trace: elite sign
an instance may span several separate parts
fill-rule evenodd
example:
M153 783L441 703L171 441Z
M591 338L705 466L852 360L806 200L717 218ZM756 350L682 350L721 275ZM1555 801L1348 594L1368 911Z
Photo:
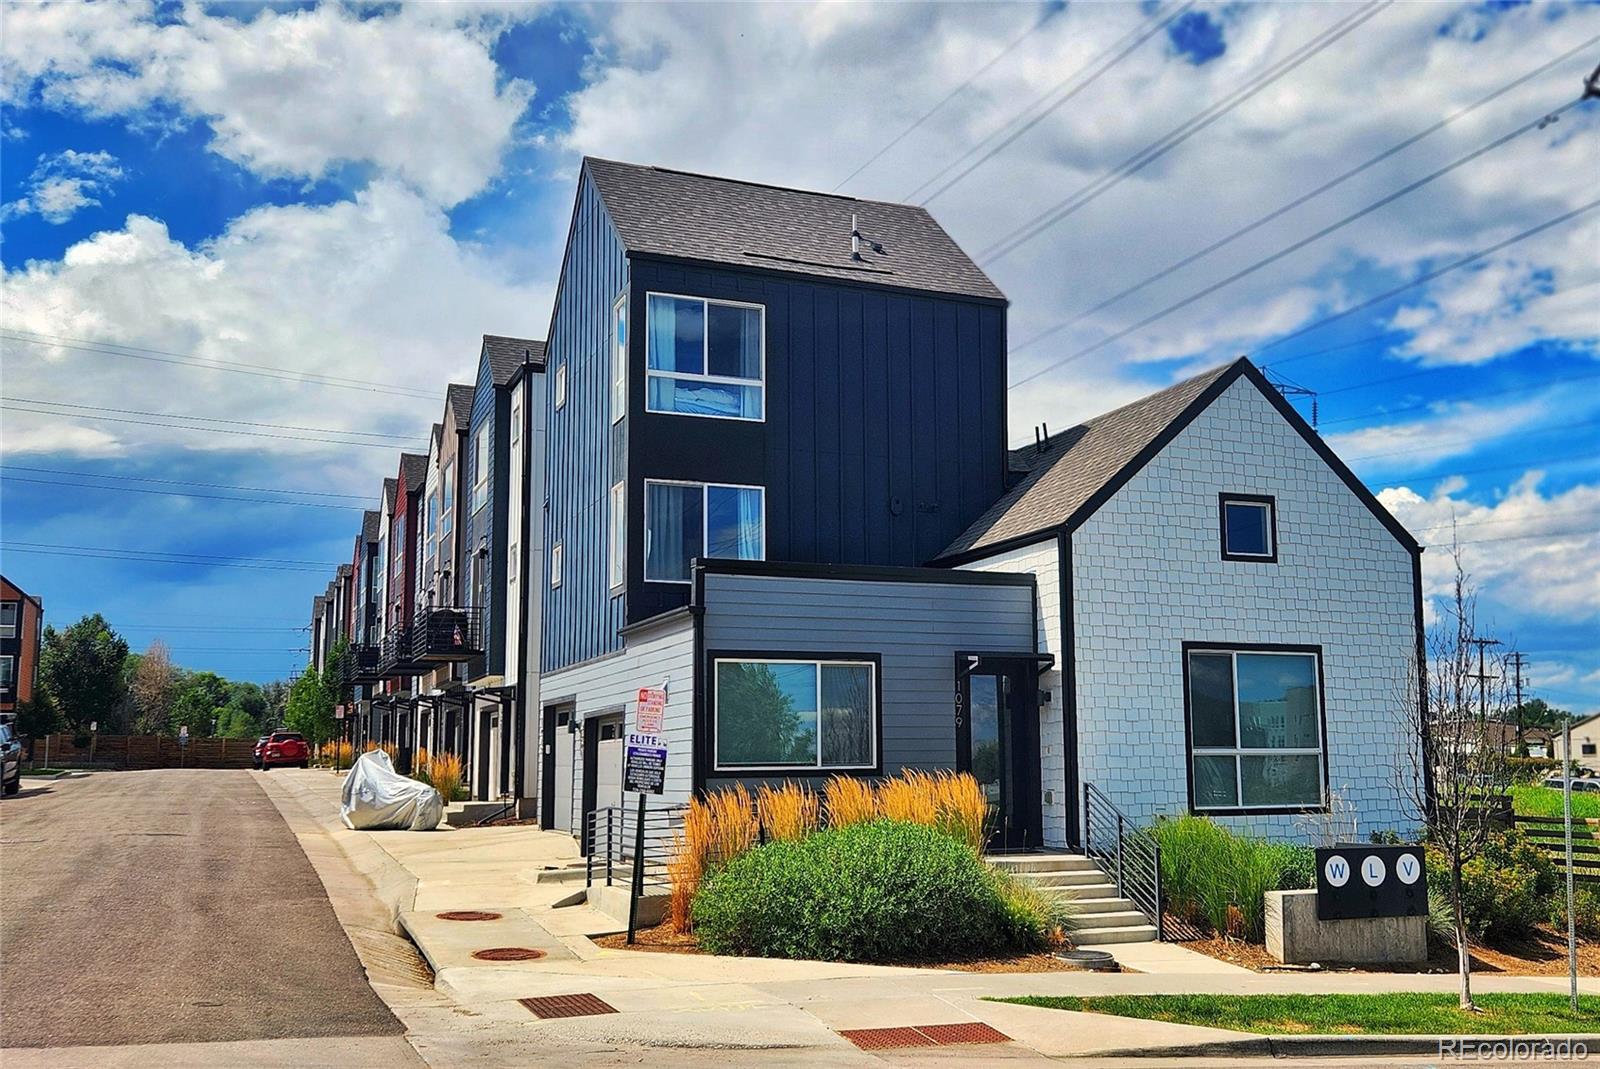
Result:
M1428 913L1426 878L1423 849L1419 846L1382 846L1358 844L1342 844L1334 847L1316 849L1318 906L1318 919L1325 920L1382 917L1424 916Z

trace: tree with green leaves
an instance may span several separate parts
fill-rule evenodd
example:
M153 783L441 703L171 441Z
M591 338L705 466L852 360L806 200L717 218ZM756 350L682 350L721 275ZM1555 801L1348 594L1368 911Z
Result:
M1531 728L1540 728L1552 731L1560 731L1567 720L1572 718L1573 714L1567 710L1551 706L1543 698L1533 698L1523 702L1520 706L1515 706L1504 716L1507 721L1521 725L1524 729Z
M66 725L76 732L85 733L92 723L103 722L108 726L127 692L127 684L123 672L128 646L99 613L85 616L62 631L48 625L44 631L39 669L40 682L53 699Z
M33 752L33 740L43 738L59 730L64 722L48 692L41 688L36 690L31 699L17 704L16 709L15 729L20 737L28 740L30 759Z
M180 727L187 726L191 735L197 736L214 734L223 710L230 698L230 683L215 673L207 671L185 673L179 684L176 698L173 703L168 729L175 734Z
M288 730L299 732L311 743L320 743L333 737L335 726L332 695L325 686L321 675L309 666L290 688L285 710L284 725Z

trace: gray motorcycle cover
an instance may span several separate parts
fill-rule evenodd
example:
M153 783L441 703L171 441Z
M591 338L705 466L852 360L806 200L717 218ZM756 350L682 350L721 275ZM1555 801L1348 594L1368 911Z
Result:
M384 750L372 750L361 755L354 763L343 785L341 815L345 826L355 830L434 830L443 819L443 803L437 790L429 785L398 774Z

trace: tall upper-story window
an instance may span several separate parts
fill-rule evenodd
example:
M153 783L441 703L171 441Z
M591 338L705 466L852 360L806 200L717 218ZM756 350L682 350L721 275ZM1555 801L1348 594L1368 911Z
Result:
M0 602L0 638L10 638L15 636L18 632L21 602L17 601Z
M453 525L453 514L455 481L453 468L454 460L445 463L442 470L441 483L441 508L440 531L441 535L446 535L451 532Z
M627 307L626 294L622 294L615 303L613 314L613 328L611 346L611 419L613 423L620 421L626 414L627 396L627 324L626 315Z
M553 404L555 409L560 410L565 406L567 395L567 375L565 364L557 367L554 374L553 395Z
M651 481L645 481L645 580L657 582L689 582L691 561L697 557L761 560L765 557L764 518L764 491L762 487Z
M760 420L764 418L764 310L763 306L650 293L647 300L647 407L648 411L733 419Z
M520 395L513 400L510 412L509 442L511 446L516 446L520 442L522 417L521 399Z
M391 578L401 578L404 556L402 549L406 538L406 528L405 517L402 513L394 517L392 538L398 550L392 554L391 565Z
M619 481L611 487L608 500L608 559L609 589L615 590L625 584L626 506L626 482Z
M488 439L489 423L480 426L473 439L473 462L474 482L471 498L471 510L474 514L486 504L488 497L489 475L489 458Z

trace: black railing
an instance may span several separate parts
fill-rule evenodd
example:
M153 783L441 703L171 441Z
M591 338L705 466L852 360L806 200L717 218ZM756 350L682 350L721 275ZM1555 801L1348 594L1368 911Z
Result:
M481 607L472 608L432 606L422 608L417 612L411 632L412 640L412 656L419 661L444 663L454 661L465 661L484 652L483 611Z
M349 646L343 664L343 682L348 686L364 685L376 682L383 678L379 669L380 651L377 645L364 644Z
M385 678L415 674L421 666L412 655L411 628L402 626L390 627L381 642L378 668L380 677Z
M592 811L585 816L583 845L587 861L587 884L627 885L632 878L637 829L637 806L611 806ZM679 804L646 810L644 821L643 880L645 889L670 886L670 879L667 867L674 848L674 841L682 829L686 806Z
M1136 824L1111 802L1107 796L1091 784L1085 782L1083 796L1084 842L1082 851L1115 883L1119 897L1128 899L1151 919L1156 928L1158 940L1166 940L1161 879L1160 847L1152 832Z

